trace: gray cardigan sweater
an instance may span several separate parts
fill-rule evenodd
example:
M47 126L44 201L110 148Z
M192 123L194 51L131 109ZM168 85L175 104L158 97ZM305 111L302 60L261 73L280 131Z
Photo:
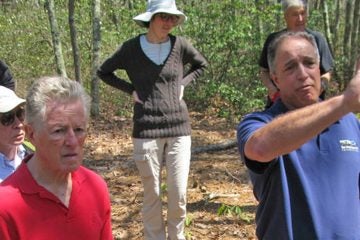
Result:
M140 35L123 43L118 50L101 65L97 72L98 76L106 83L112 86L130 94L135 90L144 104L135 102L133 121L134 122L133 133L133 138L162 138L169 137L186 136L191 134L190 121L186 103L179 99L181 85L185 86L202 74L208 62L205 59L185 38L169 35L171 43L171 48L170 53L163 65L157 65L148 58L142 50L140 44ZM120 78L113 73L118 69L125 70L130 80L130 82Z

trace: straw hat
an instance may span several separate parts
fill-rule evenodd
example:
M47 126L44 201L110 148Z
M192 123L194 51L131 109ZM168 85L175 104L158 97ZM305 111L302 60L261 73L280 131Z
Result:
M175 0L148 0L146 12L139 15L133 18L133 19L136 23L142 27L146 27L146 23L150 22L154 14L159 13L165 13L178 16L179 20L178 24L182 24L186 19L187 18L184 13L178 10L176 6Z

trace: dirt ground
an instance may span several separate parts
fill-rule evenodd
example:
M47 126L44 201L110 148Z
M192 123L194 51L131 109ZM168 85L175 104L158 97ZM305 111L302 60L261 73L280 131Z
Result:
M255 239L254 226L254 221L256 202L252 194L251 186L244 165L240 162L236 147L228 150L195 154L191 158L190 176L188 180L188 196L186 234L187 239L196 240L219 239L223 240L238 239ZM143 239L143 230L141 218L142 194L142 185L135 165L131 158L132 147L131 138L131 120L113 116L106 116L101 119L93 120L89 129L89 134L86 145L86 156L84 164L102 175L108 183L111 195L112 207L113 232L116 239L127 239L132 240ZM223 142L230 139L235 139L235 126L230 126L224 119L208 118L201 114L192 113L192 147L205 146L211 144ZM166 216L166 197L164 197L164 216Z

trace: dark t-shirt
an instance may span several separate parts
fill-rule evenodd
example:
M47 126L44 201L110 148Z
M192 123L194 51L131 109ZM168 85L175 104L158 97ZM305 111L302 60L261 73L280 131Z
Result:
M8 67L4 62L0 60L0 85L11 89L14 90L15 90L15 83L13 78Z
M305 31L310 34L314 37L319 51L320 59L320 71L321 75L326 73L333 69L333 58L330 50L326 40L322 34L318 32L310 30L311 29L306 29ZM267 56L268 48L273 39L274 39L280 34L288 30L284 29L283 30L276 32L271 33L267 38L264 44L259 61L259 66L263 68L268 69L269 68L267 60Z

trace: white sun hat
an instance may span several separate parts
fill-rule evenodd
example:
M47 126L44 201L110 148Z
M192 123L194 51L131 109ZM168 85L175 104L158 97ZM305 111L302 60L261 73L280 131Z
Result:
M18 97L15 93L15 92L10 89L3 86L0 86L0 113L5 113L10 111L14 109L19 105L26 102L26 100Z
M153 15L157 13L165 13L178 16L179 18L178 25L183 23L186 19L187 18L184 13L178 10L176 6L175 0L148 0L146 12L139 15L133 18L133 19L136 23L142 27L146 27L148 22L152 19Z

